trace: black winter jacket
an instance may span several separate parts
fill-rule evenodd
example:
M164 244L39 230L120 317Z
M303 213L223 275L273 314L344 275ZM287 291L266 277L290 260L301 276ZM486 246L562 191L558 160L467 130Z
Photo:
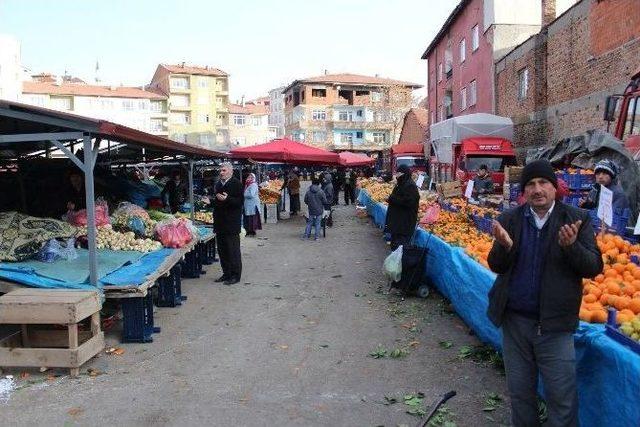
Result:
M391 234L411 236L415 231L417 219L417 213L419 205L419 193L418 189L410 175L400 176L397 183L388 199L388 206L385 224L385 229Z
M556 202L550 217L548 245L540 285L539 327L541 332L574 332L578 322L578 316L582 295L582 278L594 277L602 271L603 265L601 253L596 244L595 236L590 217L586 211ZM512 238L513 246L509 252L495 241L488 257L488 262L491 270L498 274L493 286L489 293L488 318L499 328L502 324L508 301L510 276L516 263L524 217L523 209L529 209L529 205L525 204L502 213L498 220ZM574 245L564 248L558 244L558 233L562 225L574 223L579 220L583 221Z
M214 194L214 226L216 233L227 235L240 234L242 213L244 198L244 194L243 187L239 180L235 177L231 177L223 186L221 179L216 183L214 193L217 194L227 192L227 199L223 201L218 200Z

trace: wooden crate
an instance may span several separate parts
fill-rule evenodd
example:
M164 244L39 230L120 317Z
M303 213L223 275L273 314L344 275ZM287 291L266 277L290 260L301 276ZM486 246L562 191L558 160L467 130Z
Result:
M450 181L452 182L447 182L436 184L436 190L442 198L447 198L462 197L463 192L462 187L460 181Z
M0 324L15 324L21 327L21 346L0 347L0 367L68 367L72 376L78 376L80 366L104 349L104 334L100 329L100 315L101 303L96 291L78 291L27 289L20 289L8 293L0 298ZM90 326L92 331L86 333L78 330L78 323L90 316ZM44 327L38 328L33 325L66 325L66 330L58 330Z

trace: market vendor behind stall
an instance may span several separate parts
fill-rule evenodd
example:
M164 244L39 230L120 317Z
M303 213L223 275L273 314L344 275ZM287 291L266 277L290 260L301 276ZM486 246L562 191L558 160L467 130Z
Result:
M620 212L630 207L629 201L618 181L618 170L617 166L613 161L605 159L598 162L594 168L596 182L586 198L580 202L580 207L587 209L593 209L598 206L600 187L601 185L612 191L612 206L614 211Z
M65 190L66 210L69 211L77 210L86 208L86 196L83 176L80 172L74 169L68 173L68 184Z
M484 195L490 195L494 193L494 184L491 176L488 171L488 167L486 164L482 164L479 168L476 176L474 179L474 187L473 191L475 195L479 196Z
M180 172L178 171L174 171L171 176L170 180L166 184L161 194L161 197L166 207L167 205L172 213L176 213L179 209L180 205L185 202L185 197L186 189L182 182Z

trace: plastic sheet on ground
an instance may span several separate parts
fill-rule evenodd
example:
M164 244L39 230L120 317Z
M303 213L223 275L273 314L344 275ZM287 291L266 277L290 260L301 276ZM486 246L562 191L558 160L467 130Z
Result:
M608 425L635 426L640 425L640 405L636 404L640 391L640 356L606 336L603 325L594 325L581 322L575 334L576 364L578 385L580 426L599 426ZM501 351L501 333L490 321L486 315L488 303L488 293L495 279L495 275L467 256L461 248L452 247L437 237L423 230L418 230L415 240L416 245L428 246L428 256L426 262L426 273L441 293L449 299L458 314L482 341ZM376 225L383 227L386 213L386 207L373 201L363 189L358 198L360 204L366 206Z

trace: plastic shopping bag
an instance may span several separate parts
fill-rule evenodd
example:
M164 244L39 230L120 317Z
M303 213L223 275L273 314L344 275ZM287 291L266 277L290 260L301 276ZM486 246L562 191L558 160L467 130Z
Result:
M402 255L403 247L401 244L397 249L390 254L385 260L383 264L383 271L385 275L392 281L396 282L401 279L402 269Z

